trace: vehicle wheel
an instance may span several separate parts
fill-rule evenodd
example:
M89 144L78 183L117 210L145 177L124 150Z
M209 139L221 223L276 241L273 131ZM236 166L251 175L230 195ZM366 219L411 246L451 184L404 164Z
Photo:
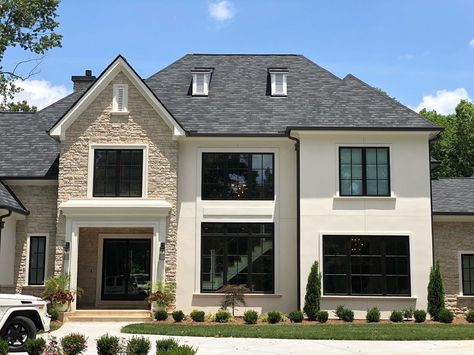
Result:
M24 346L27 339L36 337L36 327L33 321L26 317L22 316L18 316L6 322L1 332L0 336L8 341L10 351L15 352L24 351Z

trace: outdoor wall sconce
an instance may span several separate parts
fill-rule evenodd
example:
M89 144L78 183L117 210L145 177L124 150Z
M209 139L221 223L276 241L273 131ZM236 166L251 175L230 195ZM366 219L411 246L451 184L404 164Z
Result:
M166 243L162 242L160 244L159 256L159 260L165 260L165 244Z
M70 249L70 242L65 242L64 248L64 252L67 253L69 253Z

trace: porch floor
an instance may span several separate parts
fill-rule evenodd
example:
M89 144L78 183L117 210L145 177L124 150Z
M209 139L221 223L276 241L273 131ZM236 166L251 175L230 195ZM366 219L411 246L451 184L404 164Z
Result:
M63 318L63 322L112 322L146 322L152 320L150 310L139 310L133 309L129 310L123 309L114 309L116 310L108 309L104 310L100 309L92 309L88 310L78 310L64 313Z

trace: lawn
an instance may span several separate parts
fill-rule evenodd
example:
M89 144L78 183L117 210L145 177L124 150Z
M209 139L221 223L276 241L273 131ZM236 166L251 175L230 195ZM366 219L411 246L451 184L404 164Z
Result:
M271 325L267 324L257 325L227 324L203 324L197 325L193 324L155 323L129 324L121 329L123 333L144 334L154 334L176 336L225 337L249 338L310 339L355 340L474 340L474 325L466 324L417 324L411 323L403 324L393 324L389 323L381 324L372 323L364 324L283 324Z

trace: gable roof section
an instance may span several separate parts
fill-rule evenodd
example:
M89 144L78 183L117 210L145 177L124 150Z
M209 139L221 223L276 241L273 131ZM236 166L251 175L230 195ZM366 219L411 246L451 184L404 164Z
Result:
M0 182L0 209L5 209L9 210L25 215L29 214L28 210L27 210L15 195L11 189L6 186L1 180Z
M440 127L428 121L418 114L351 75L342 80L301 55L264 55L188 54L152 76L145 81L190 135L285 135L289 129L402 130L416 130L439 131ZM192 70L201 67L213 68L208 97L193 97L191 89L192 77ZM268 68L288 68L288 97L271 97Z
M474 215L474 177L468 177L464 178L444 178L432 180L432 192L433 214L438 215Z
M181 136L185 134L183 129L156 96L123 57L119 55L100 75L96 80L78 99L54 125L50 128L49 133L52 137L56 137L61 140L65 138L65 133L67 129L99 94L113 79L119 72L123 72L127 77L136 87L154 109L173 131L173 137Z

